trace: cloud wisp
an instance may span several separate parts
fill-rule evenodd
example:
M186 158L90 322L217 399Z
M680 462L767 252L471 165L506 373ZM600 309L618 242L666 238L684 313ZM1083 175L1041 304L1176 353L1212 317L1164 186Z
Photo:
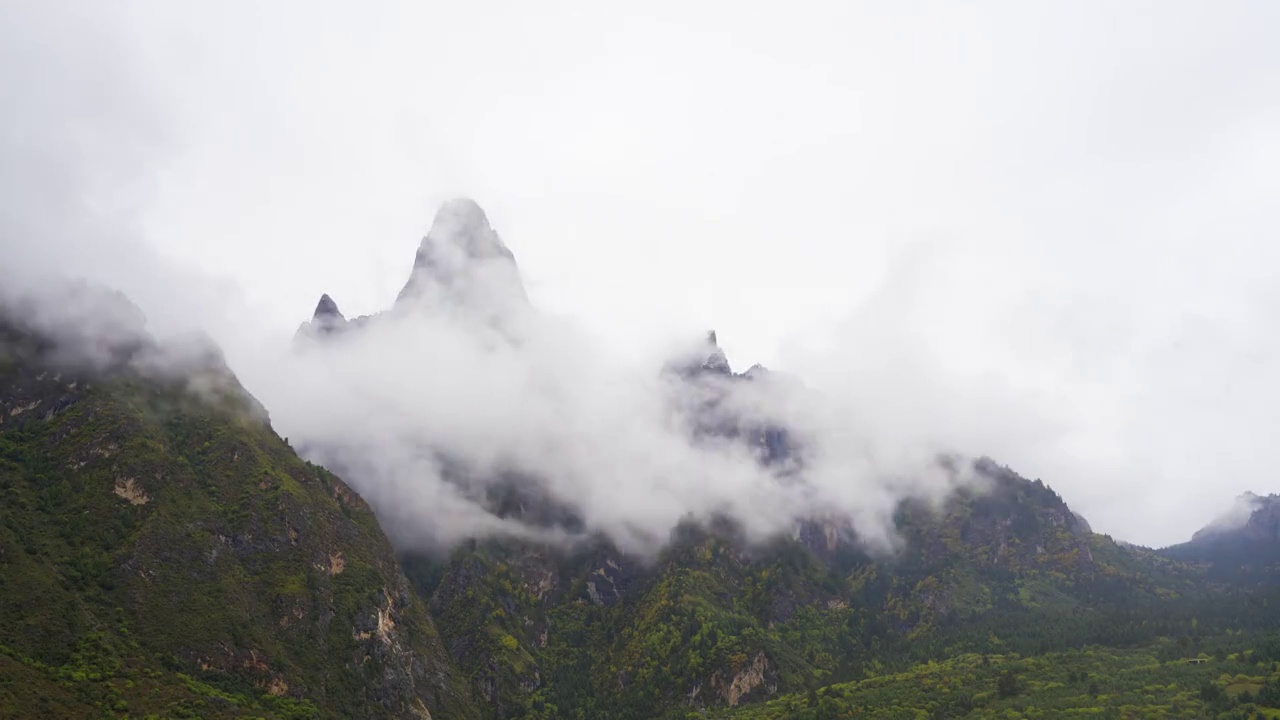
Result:
M595 396L651 416L653 374L680 339L714 326L735 362L762 362L803 379L816 395L757 399L736 391L733 402L811 429L811 470L838 506L878 506L907 491L910 476L885 480L941 446L986 455L1052 485L1100 531L1155 546L1184 540L1245 489L1275 493L1277 406L1277 221L1280 103L1274 2L1160 3L1158 7L896 5L891 8L820 2L774 8L656 2L622 12L555 2L360 7L330 2L219 5L215 10L138 0L103 7L56 0L0 7L0 90L9 101L0 129L0 295L39 290L68 275L122 290L161 337L200 332L214 338L249 389L269 402L282 432L296 438L311 419L279 365L300 310L327 290L353 315L388 307L404 284L415 236L440 199L462 193L478 196L517 252L535 319L470 335L447 324L400 334L445 333L455 350L422 349L418 364L448 374L451 362L514 375L427 390L452 413L459 387L499 403L522 404L525 389L553 409L509 411L528 426L572 415L590 427L555 434L535 426L536 452L508 436L496 450L466 437L482 433L481 419L439 431L487 462L495 452L535 468L559 468L534 456L580 437L600 459L661 474L661 461L612 453L607 434L629 432ZM698 513L727 500L681 487L653 492L656 518L687 501ZM748 472L737 497L777 503ZM557 368L563 363L594 396L577 398ZM352 373L408 369L351 358ZM639 447L680 457L659 434ZM493 350L524 332L520 351ZM880 478L872 486L847 481L848 474Z
M792 530L800 519L829 516L850 522L863 542L882 550L893 545L892 516L900 500L915 498L937 503L966 479L938 466L942 436L882 433L868 408L860 419L795 380L757 368L734 376L716 345L696 342L665 348L667 371L643 358L618 359L569 321L540 312L525 302L515 262L477 205L463 200L445 205L424 241L407 287L393 307L375 316L345 320L332 300L322 300L316 320L301 328L297 342L277 360L253 363L272 374L253 378L278 427L301 448L340 467L404 542L440 545L487 532L546 533L499 516L482 500L493 485L511 481L527 500L565 509L584 532L606 535L627 550L648 554L665 543L679 522L729 516L755 540ZM795 454L779 463L761 463L762 428L784 428Z

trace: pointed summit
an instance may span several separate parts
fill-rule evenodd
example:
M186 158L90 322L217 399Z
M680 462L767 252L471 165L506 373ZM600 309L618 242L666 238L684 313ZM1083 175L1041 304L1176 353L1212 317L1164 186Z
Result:
M708 331L702 338L681 346L676 353L664 366L664 372L671 372L685 379L693 379L708 373L717 375L732 376L732 370L726 355L718 345L716 331Z
M295 343L305 339L315 339L324 337L346 328L348 323L336 304L328 294L322 294L310 321L302 323L295 335Z
M499 331L509 339L518 337L531 309L513 255L493 229L483 209L473 200L462 198L446 202L439 208L428 232L418 247L410 276L388 313L415 315L422 312L454 316L462 321ZM332 298L324 293L316 305L311 320L301 325L295 337L299 340L317 339L367 326L386 313L345 318Z
M499 317L527 307L528 301L513 254L493 229L483 209L474 200L463 198L446 202L438 211L417 252L411 277L397 299L397 305L407 304L451 308Z
M339 320L346 320L331 297L326 294L322 294L313 315L313 320L319 320L323 318L327 318Z
M725 353L718 345L716 332L712 330L707 333L707 344L709 347L709 351L702 364L702 369L728 375L732 373L730 364Z
M501 257L514 261L514 257L492 228L485 212L473 199L459 198L444 203L437 212L427 236L423 241L422 248L429 248L433 243L448 243L460 249L468 257L474 259ZM418 260L425 259L420 251Z

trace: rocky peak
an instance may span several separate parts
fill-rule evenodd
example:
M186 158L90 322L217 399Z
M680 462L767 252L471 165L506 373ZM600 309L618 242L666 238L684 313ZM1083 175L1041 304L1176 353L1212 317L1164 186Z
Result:
M313 321L325 318L332 318L340 320L345 320L337 305L328 294L322 294L313 315Z
M323 337L344 329L348 324L346 319L340 311L335 301L328 294L323 294L317 304L311 320L302 324L295 335L295 343L305 339Z
M711 330L701 339L680 347L678 351L664 367L664 372L671 373L684 380L694 380L707 374L733 377L732 370L726 355L718 345L716 332Z
M528 301L513 254L492 227L485 212L475 201L466 198L447 201L438 211L416 254L412 274L397 299L397 304L441 306L502 316L515 309L528 307Z
M513 254L495 232L482 208L472 199L456 199L445 203L438 210L430 228L417 250L410 277L396 299L392 312L421 311L456 313L466 319L473 319L518 337L519 322L511 322L531 309ZM311 320L301 324L294 340L306 347L310 342L336 333L363 328L385 314L379 313L346 319L331 296L323 294L317 304Z
M312 318L311 324L319 333L329 333L339 329L347 323L346 319L340 311L336 303L327 294L323 294L318 303Z
M712 330L707 333L706 343L708 352L701 365L701 369L722 374L728 375L732 373L731 367L726 355L718 345L716 332Z

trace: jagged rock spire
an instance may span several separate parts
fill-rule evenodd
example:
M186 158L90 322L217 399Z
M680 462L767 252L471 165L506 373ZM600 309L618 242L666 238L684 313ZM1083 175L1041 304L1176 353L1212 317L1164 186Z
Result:
M731 376L732 370L726 355L718 345L715 331L708 331L700 341L695 341L681 347L664 367L664 372L670 372L686 379L694 379L706 373Z
M709 347L708 354L700 367L705 370L726 374L731 374L731 367L726 355L718 345L716 332L713 330L707 332L707 344Z
M392 313L441 312L455 314L513 337L519 337L521 324L530 307L513 254L493 229L483 209L473 200L462 198L446 202L437 211L431 227L418 248L410 276L395 302ZM317 304L312 319L299 328L297 338L315 338L362 327L383 313L346 319L332 298L324 293Z
M340 311L335 301L328 294L323 294L317 304L311 320L302 324L295 335L295 343L306 338L319 338L344 329L347 325L347 320Z
M484 211L474 200L464 198L447 201L438 211L417 252L411 276L397 299L397 304L441 306L500 317L527 308L528 301L513 254L492 227Z
M340 320L345 320L337 305L328 294L322 294L313 315L313 320L319 320L323 318L328 318Z

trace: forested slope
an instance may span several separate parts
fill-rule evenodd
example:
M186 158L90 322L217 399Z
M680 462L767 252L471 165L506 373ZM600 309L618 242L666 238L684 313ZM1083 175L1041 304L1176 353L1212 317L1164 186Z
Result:
M121 343L115 338L78 337L84 348L103 352L81 357L14 319L0 321L0 716L11 718L132 716L373 718L378 717L476 717L468 688L455 679L423 601L410 591L390 546L367 505L337 477L300 459L271 429L264 414L214 355L174 373L141 371L154 348L143 338Z

